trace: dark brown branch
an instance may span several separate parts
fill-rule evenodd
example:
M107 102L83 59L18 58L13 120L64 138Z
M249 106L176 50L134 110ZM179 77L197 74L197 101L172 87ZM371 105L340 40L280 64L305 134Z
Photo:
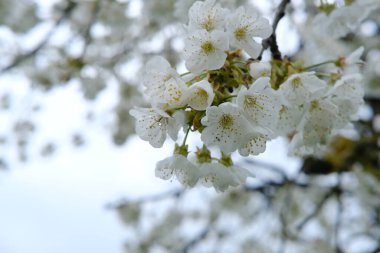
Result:
M273 28L272 34L270 37L263 41L263 49L259 57L259 59L261 58L263 51L269 47L272 54L272 58L277 60L281 60L282 58L281 52L279 50L277 42L276 34L276 30L279 22L285 15L285 11L286 7L290 2L290 0L282 0L282 1L278 7L277 6L277 10L272 26L272 30Z

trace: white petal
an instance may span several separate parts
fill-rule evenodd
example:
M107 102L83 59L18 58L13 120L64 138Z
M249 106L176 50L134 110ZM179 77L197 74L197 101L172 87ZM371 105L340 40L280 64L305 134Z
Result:
M206 80L201 81L194 84L189 88L188 95L188 105L196 110L206 110L207 107L211 106L212 103L215 95L212 88L211 84Z
M250 64L250 70L249 72L251 76L255 79L257 79L261 77L269 77L271 74L271 67L270 63L266 62L254 62Z
M207 145L218 145L222 152L229 153L236 150L240 146L244 140L244 136L249 132L251 127L249 123L246 118L242 115L242 111L238 107L231 103L222 103L218 107L214 106L207 108L206 113L206 117L201 120L201 123L207 127L202 131L201 138L203 142Z
M248 140L249 140L245 145L240 148L239 149L239 154L243 156L253 155L257 155L264 152L266 149L266 143L269 139L270 138L266 135L262 135L258 134L255 136L249 137Z

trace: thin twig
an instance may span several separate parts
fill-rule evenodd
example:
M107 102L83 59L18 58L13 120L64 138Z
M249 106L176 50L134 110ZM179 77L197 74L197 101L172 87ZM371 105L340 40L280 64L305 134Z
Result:
M197 245L200 242L207 236L211 229L210 226L207 226L201 233L185 245L181 250L175 252L178 253L188 253L190 249Z
M333 189L330 189L322 198L311 213L302 220L296 227L296 228L298 231L302 230L305 225L313 218L318 215L322 208L329 198L333 196L335 192L334 191Z
M282 1L278 7L277 6L277 10L272 26L272 30L273 28L272 34L270 37L263 41L263 49L260 54L259 59L261 58L263 51L269 47L271 51L272 55L272 58L277 60L281 60L282 58L281 52L279 50L277 42L276 34L276 30L279 22L285 15L285 11L286 7L290 2L290 0L282 0Z
M184 189L176 189L178 190L173 190L155 195L143 197L136 200L134 200L122 199L114 203L107 204L106 207L108 209L116 209L121 207L130 203L139 203L154 202L159 201L164 199L168 199L172 197L178 198L182 196L185 191Z

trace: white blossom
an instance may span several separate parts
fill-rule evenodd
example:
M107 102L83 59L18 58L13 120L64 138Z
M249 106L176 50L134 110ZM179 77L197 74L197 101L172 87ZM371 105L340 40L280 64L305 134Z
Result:
M149 60L146 64L142 82L146 88L145 93L149 96L149 100L152 106L162 108L172 108L184 106L186 103L186 95L187 87L185 83L174 69L172 68L167 60L160 56L156 56Z
M255 79L257 79L261 77L269 77L271 74L271 64L268 62L252 62L249 67L250 67L250 71L249 72L251 76Z
M294 106L301 105L314 99L316 99L322 96L326 93L328 87L326 82L322 80L315 76L314 72L303 72L305 73L294 74L289 77L285 82L281 84L279 90L283 95L285 99L289 102L289 104Z
M246 136L246 143L240 147L239 148L239 154L243 156L256 155L263 153L266 149L266 145L267 141L271 139L269 134L261 133L259 131L255 132L253 132Z
M193 187L197 183L200 173L198 168L184 156L178 154L174 154L174 155L158 162L156 165L155 173L156 177L166 180L173 178L171 177L176 177L179 182L183 185L189 187Z
M176 116L181 114L177 114L173 117L170 117L167 113L161 110L154 108L142 108L136 107L130 110L130 115L136 118L135 130L139 137L144 140L149 142L153 147L158 148L162 146L166 139L167 133L173 140L177 139L178 132L182 125L178 118Z
M329 137L336 124L337 117L338 111L338 107L331 102L326 98L323 99L315 100L311 102L303 117L302 121L300 124L299 129L302 134L303 144L306 146L313 146L317 144L326 144Z
M215 95L212 87L210 83L206 80L202 80L202 81L195 83L189 88L188 93L188 105L194 109L197 110L201 111L206 110L207 107L211 106L212 103Z
M217 192L223 192L230 187L234 187L242 185L246 182L247 177L255 177L252 173L246 169L239 167L233 165L228 167L220 163L204 163L200 165L200 171L201 175L199 181L203 186L210 187L214 187Z
M352 117L358 110L360 106L364 103L363 99L364 93L364 88L362 82L362 76L359 74L352 74L344 76L339 80L336 83L333 88L329 91L328 95L331 102L336 105L339 109L336 120L336 127L342 128L349 123Z
M255 126L260 126L267 129L275 129L277 123L279 110L280 110L281 102L279 94L275 90L271 88L270 83L270 79L266 77L267 78L261 78L254 82L248 89L243 86L240 90L237 97L237 104L243 111L249 121Z
M188 27L189 31L199 30L203 29L209 32L216 30L223 30L225 23L228 10L223 8L218 4L215 5L215 0L207 0L203 2L201 1L197 1L193 4L189 10L189 25Z
M223 31L215 30L210 33L203 29L204 30L197 30L190 34L185 40L185 46L184 50L185 64L188 70L189 70L195 74L198 74L205 70L213 70L221 68L223 66L227 56L225 52L229 47L227 35Z
M234 151L239 147L245 143L245 136L251 131L251 127L247 119L243 115L242 110L235 105L231 103L227 102L228 103L223 103L218 106L212 106L206 109L206 116L202 118L201 122L206 128L202 131L201 138L203 142L207 145L216 145L220 148L222 152L227 153Z
M358 2L348 6L344 6L335 9L328 15L325 13L321 13L317 15L314 19L313 24L317 34L324 35L328 35L329 37L338 38L346 36L350 32L354 31L367 16L380 5L380 2L374 3L359 3L362 1L356 1Z
M279 135L284 135L291 134L295 132L297 127L301 121L303 115L305 110L305 106L304 105L294 106L281 105L281 107L279 113L279 117L276 130Z
M246 51L252 58L257 58L261 52L262 46L253 39L253 37L258 37L264 39L269 37L272 33L272 28L270 25L268 20L264 18L248 12L241 6L231 15L227 24L227 31L231 44Z

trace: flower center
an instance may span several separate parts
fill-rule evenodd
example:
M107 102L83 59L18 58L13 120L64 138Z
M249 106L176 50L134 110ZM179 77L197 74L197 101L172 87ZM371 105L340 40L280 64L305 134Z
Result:
M310 112L316 109L319 109L320 108L320 104L319 101L315 100L311 102L311 105L309 110Z
M209 33L213 28L213 21L210 15L208 15L207 20L201 24L201 27L208 31Z
M240 27L235 30L234 33L236 39L240 41L240 40L245 39L247 32L247 28L245 25L244 27Z
M244 107L245 109L250 108L257 107L262 110L264 109L263 106L260 105L257 100L258 100L258 98L253 96L246 95L244 98ZM261 99L262 97L266 98L268 97L263 95L262 94Z
M292 85L292 86L294 89L298 88L301 84L301 79L298 77L295 78L291 81Z
M232 116L228 114L223 114L219 121L219 124L222 128L227 129L231 127L233 125L234 121Z
M208 95L207 91L203 90L205 89L198 88L196 92L196 95L199 96L200 99L206 99L207 101Z
M213 53L215 51L215 47L214 46L210 41L208 41L204 42L201 46L201 47L203 51L206 55Z

